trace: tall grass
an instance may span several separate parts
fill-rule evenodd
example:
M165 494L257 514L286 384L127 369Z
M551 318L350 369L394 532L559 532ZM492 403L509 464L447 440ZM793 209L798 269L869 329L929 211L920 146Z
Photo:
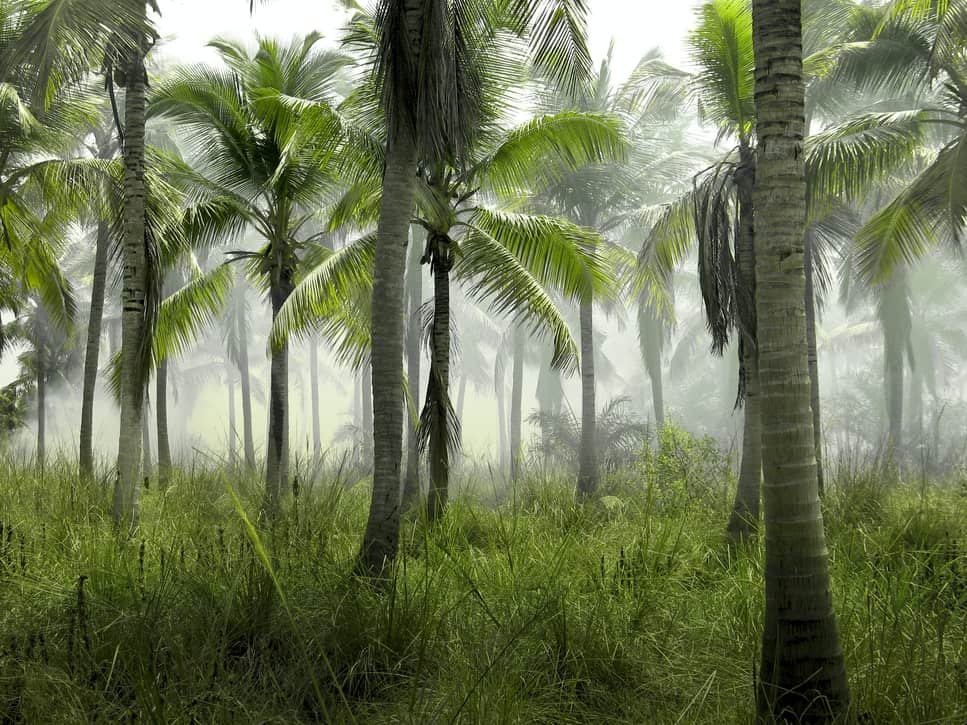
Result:
M31 722L297 722L750 723L762 598L763 555L758 547L730 551L722 534L727 512L728 473L704 446L677 439L608 479L600 505L577 506L568 477L537 476L513 491L500 491L500 505L483 505L467 485L442 522L431 529L414 516L404 528L400 559L388 582L376 587L351 576L367 508L368 484L334 476L295 490L279 523L252 536L237 506L251 518L260 497L256 482L228 469L200 467L177 475L166 491L145 490L139 537L119 542L109 523L109 481L80 482L68 465L50 464L43 478L16 462L0 466L0 719ZM956 487L887 487L857 475L828 493L826 511L837 605L858 716L875 723L966 722L967 713L967 496ZM482 498L495 499L492 481L477 481Z

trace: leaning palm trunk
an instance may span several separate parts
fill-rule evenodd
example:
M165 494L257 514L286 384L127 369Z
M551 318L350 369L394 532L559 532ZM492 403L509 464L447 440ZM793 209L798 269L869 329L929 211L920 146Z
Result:
M744 141L740 146L741 167L737 175L738 215L738 229L736 243L736 267L737 275L736 292L740 332L739 353L740 357L741 395L744 405L743 449L736 495L727 528L728 537L735 542L749 539L757 530L759 517L762 468L760 393L756 333L756 316L755 237L753 195L754 165L753 150Z
M765 615L759 685L757 695L761 718L802 722L825 721L842 714L848 706L849 694L832 601L823 520L819 501L807 358L804 303L803 244L806 214L803 157L804 117L804 86L802 80L801 0L753 0L758 150L755 191L756 231L757 329L762 419L765 526Z
M808 366L810 381L810 396L813 424L818 486L821 496L825 488L825 481L823 461L818 352L816 322L816 307L813 253L815 241L811 232L807 231L804 244L805 304Z
M421 247L416 243L417 237L412 233L411 237L407 272L408 312L406 339L407 378L410 396L417 401L420 395L421 353L420 349L422 289ZM403 490L403 506L408 509L420 496L419 448L417 438L417 422L413 420L407 430L407 458L405 478Z
M427 519L432 522L442 518L448 501L450 458L449 438L455 421L451 421L452 408L449 395L450 337L450 272L453 261L449 238L443 235L433 235L430 241L430 254L434 278L434 311L431 334L432 356L426 402L421 422L428 445L430 482L427 503Z
M266 472L266 496L264 512L270 521L277 515L280 506L281 496L288 479L288 350L286 345L278 349L273 349L271 353L270 370L270 391ZM291 271L284 263L279 262L273 271L272 288L270 292L273 322L293 289Z
M158 449L158 484L163 489L169 481L172 465L169 433L167 403L167 380L168 364L167 360L163 360L159 365L156 372L156 398L155 402L157 445Z
M581 372L582 400L582 417L577 490L579 498L587 498L594 495L598 486L598 477L596 447L596 412L595 389L593 305L591 299L583 299L580 304Z
M510 440L510 477L513 484L518 482L520 474L522 446L522 411L524 346L522 329L518 326L514 332L514 350L511 397Z
M372 302L372 397L375 414L373 421L373 491L366 529L360 552L360 567L371 573L382 572L387 564L395 559L398 547L400 515L400 474L404 417L404 402L402 373L403 347L405 254L410 218L414 206L417 148L411 131L403 127L389 142L386 154L374 266Z
M92 476L94 464L93 447L93 412L98 369L107 273L107 267L109 239L108 226L104 221L97 225L95 256L84 368L79 450L79 463L80 471L83 476Z
M146 252L145 217L145 99L146 77L143 52L130 52L125 64L126 85L125 104L125 132L123 149L124 171L124 194L122 252L123 265L121 321L120 422L117 477L113 500L113 521L118 528L132 530L137 527L138 515L139 475L141 464L141 437L144 385L145 350L149 332L146 328L148 313L148 258ZM145 3L135 2L139 13L145 13Z

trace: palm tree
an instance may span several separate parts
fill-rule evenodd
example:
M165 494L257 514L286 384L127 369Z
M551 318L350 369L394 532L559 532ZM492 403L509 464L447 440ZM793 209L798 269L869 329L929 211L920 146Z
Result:
M418 163L434 164L449 159L461 164L465 135L476 126L476 81L481 51L494 42L496 29L509 27L523 34L537 30L529 35L536 64L553 75L583 78L590 65L584 39L585 5L551 0L532 0L516 3L480 3L459 12L442 0L380 0L375 17L376 47L372 55L374 74L381 97L386 142L377 230L372 303L372 350L374 421L374 484L369 516L360 552L361 568L378 573L395 558L398 544L400 502L399 497L404 405L402 381L405 247L414 204Z
M261 38L255 55L231 42L219 40L212 43L229 70L200 67L182 68L160 83L152 98L152 112L178 122L192 134L191 141L198 153L198 169L184 168L183 178L198 197L238 220L231 225L234 233L249 225L264 239L264 247L254 252L234 253L234 258L247 261L248 272L266 289L274 319L296 285L300 256L313 242L309 233L318 201L336 182L331 161L338 139L339 128L335 120L327 135L320 134L319 115L334 119L331 100L337 72L349 62L342 55L314 50L321 36L312 34L287 46ZM277 511L288 477L288 352L284 346L271 351L270 391L265 513L271 517ZM304 107L313 106L313 134L306 132Z
M849 694L832 601L827 553L819 497L806 350L805 287L802 259L806 220L806 185L803 155L805 91L802 76L802 24L800 0L753 0L753 36L756 70L755 81L757 152L753 199L758 236L755 271L757 283L756 306L761 405L766 545L766 601L758 705L761 717L813 721L834 719L848 709Z

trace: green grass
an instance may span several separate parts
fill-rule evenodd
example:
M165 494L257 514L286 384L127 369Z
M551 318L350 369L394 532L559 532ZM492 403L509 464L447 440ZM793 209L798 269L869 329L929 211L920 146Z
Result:
M724 543L729 481L715 481L720 469L683 457L649 457L634 470L609 476L601 505L576 506L567 478L529 481L492 508L468 493L456 500L442 525L427 531L418 520L405 524L400 562L387 586L375 588L351 577L353 559L366 518L367 485L322 484L292 500L275 531L263 534L284 604L255 551L226 485L235 484L250 513L258 490L225 469L181 474L167 491L145 491L139 537L119 544L109 524L109 485L79 482L64 465L42 476L13 465L0 470L0 720L53 723L146 721L150 722L569 723L750 723L762 593L762 554L758 548L731 553ZM873 479L829 494L827 516L835 594L857 713L874 723L966 722L967 706L967 496L955 487L880 488Z

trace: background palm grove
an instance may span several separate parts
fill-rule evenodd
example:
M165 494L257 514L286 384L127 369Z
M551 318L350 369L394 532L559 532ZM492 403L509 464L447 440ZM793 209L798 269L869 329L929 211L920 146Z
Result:
M595 0L345 0L325 34L212 39L201 62L181 63L160 35L167 0L0 0L0 514L0 717L6 722L538 722L715 723L776 722L967 723L967 301L962 243L967 223L967 0L712 0L693 4L681 63L650 50L628 71L616 46L601 58L588 51ZM257 5L239 0L231 12L247 18Z

